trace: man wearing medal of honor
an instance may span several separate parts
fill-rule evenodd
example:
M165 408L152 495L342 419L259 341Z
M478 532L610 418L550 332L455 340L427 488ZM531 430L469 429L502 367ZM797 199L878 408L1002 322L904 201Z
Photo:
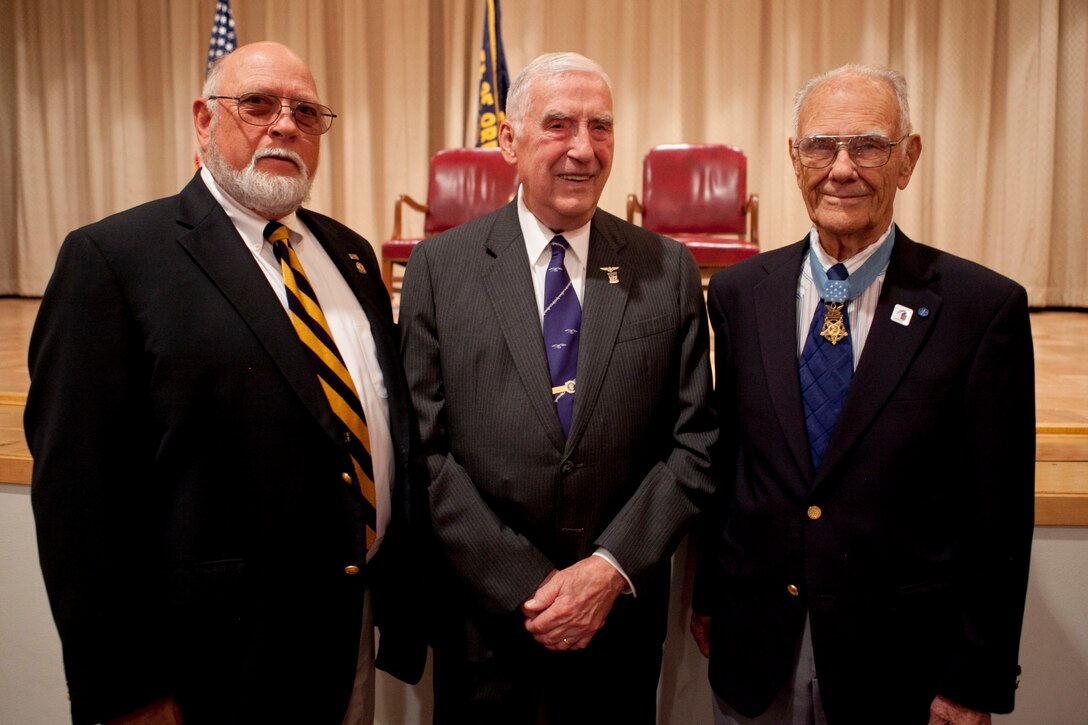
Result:
M721 436L715 464L719 493L700 535L692 632L708 662L717 723L989 724L991 713L1012 711L1033 524L1034 427L1033 356L1025 289L988 269L913 241L893 223L893 199L911 180L923 144L911 128L904 78L894 70L846 65L809 81L797 94L789 153L813 227L801 242L755 257L713 276L707 301L715 337L716 394Z
M575 53L541 55L513 81L500 134L502 152L522 180L518 196L501 210L419 244L406 271L400 315L403 358L421 429L422 462L427 472L439 587L433 599L435 720L442 723L652 723L666 627L670 555L690 522L711 496L710 451L717 431L712 412L707 324L698 268L686 247L622 221L596 207L611 167L614 143L611 83L598 64Z

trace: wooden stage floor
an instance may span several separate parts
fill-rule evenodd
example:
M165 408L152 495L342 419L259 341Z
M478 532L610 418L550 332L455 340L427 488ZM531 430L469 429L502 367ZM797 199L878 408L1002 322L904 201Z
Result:
M1036 523L1042 525L1088 525L1088 364L1088 312L1062 311L1043 311L1032 314L1036 364L1037 428ZM36 299L0 298L0 484L29 484L31 464L22 429L22 413L29 382L26 359L27 346L38 303Z

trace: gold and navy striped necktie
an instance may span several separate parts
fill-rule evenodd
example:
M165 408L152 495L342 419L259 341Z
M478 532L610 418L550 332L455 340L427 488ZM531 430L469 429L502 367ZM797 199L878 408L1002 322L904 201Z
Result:
M376 496L370 451L370 439L362 407L351 376L333 339L326 319L298 258L290 245L287 227L273 220L265 227L265 237L272 245L275 256L280 264L287 292L289 318L313 365L318 379L334 414L345 425L344 440L353 464L355 478L368 505L366 509L366 541L368 550L372 545L376 535Z

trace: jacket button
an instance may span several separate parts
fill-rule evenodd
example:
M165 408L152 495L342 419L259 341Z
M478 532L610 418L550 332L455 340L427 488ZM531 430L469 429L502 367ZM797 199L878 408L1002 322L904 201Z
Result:
M788 584L786 589L789 594L794 597L799 596L799 591L798 587L792 584Z
M569 473L573 471L575 467L573 463L569 460L564 462L561 466L561 472L565 474Z
M346 472L341 474L342 481L346 484L350 485L354 482L350 474Z
M806 514L809 519L814 521L819 519L822 515L822 511L820 507L815 505L808 507Z
M351 576L357 575L360 571L359 567L355 565L349 565L344 568L344 574Z

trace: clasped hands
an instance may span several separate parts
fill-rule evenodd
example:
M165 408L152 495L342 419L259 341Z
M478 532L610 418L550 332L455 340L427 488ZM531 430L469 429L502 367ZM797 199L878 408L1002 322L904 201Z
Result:
M521 605L526 628L540 644L551 650L559 651L584 649L603 625L616 599L627 586L627 582L612 564L599 556L590 556L563 570L552 570L529 599Z

